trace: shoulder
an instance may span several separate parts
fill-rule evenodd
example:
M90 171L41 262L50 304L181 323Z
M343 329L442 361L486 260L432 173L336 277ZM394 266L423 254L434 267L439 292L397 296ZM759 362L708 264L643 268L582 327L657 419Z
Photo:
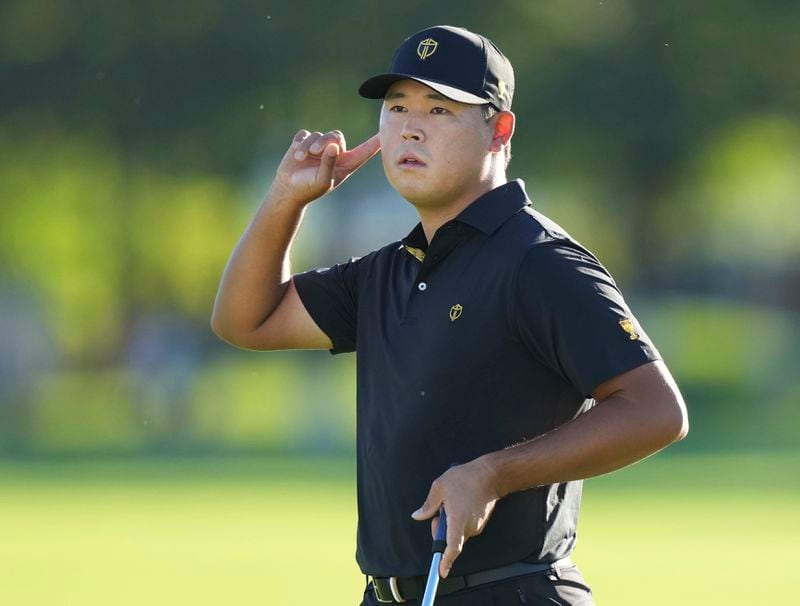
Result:
M618 299L621 295L619 288L609 270L605 267L594 253L574 238L561 226L543 214L528 207L514 218L515 225L509 225L509 236L516 240L517 252L514 256L513 278L511 284L511 292L517 304L534 307L538 305L552 309L570 304L598 302L602 299Z
M340 263L335 266L342 269L356 272L360 274L365 271L368 271L377 264L387 263L402 247L401 243L398 241L386 245L378 249L369 252L360 256L351 256L347 261ZM323 271L328 268L322 268L315 271Z
M366 283L372 278L388 274L406 254L400 241L396 241L360 256L351 256L348 260L329 267L315 269L300 275L316 274L322 276L333 276L355 287Z
M568 231L559 224L542 213L528 206L518 213L502 227L499 239L516 252L516 271L531 274L550 275L572 271L578 268L592 267L601 272L608 274L594 253L570 235Z
M530 205L523 208L502 226L499 234L503 239L519 246L527 247L539 244L555 243L563 241L576 242L565 228Z
M408 255L404 249L401 241L398 240L387 244L378 249L372 251L359 258L355 258L352 260L360 265L360 272L367 272L380 271L393 265L399 259L403 259L404 255Z

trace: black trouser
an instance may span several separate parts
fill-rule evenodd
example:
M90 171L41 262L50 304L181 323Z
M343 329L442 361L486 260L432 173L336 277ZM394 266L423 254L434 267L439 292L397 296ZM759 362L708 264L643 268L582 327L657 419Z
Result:
M560 605L565 606L594 606L591 590L584 581L576 566L571 566L553 570L533 573L464 589L450 594L437 596L433 606L537 606L541 605L548 606ZM370 583L366 588L361 606L382 606L375 594L374 589ZM403 606L417 606L422 600L406 600Z

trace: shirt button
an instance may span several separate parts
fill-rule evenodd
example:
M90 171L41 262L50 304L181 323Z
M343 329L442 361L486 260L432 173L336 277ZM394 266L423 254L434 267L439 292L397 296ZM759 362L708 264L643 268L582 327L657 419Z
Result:
M420 282L418 285L418 289L421 291L425 291L427 287L427 284L424 282Z

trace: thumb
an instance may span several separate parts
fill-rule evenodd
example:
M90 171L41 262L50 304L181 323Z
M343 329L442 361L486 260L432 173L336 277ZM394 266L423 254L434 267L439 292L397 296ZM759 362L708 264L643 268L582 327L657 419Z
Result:
M318 182L327 184L330 186L334 179L334 170L340 150L339 146L335 143L331 143L325 147L321 156L320 166L318 170L317 178Z
M435 515L438 514L442 499L434 495L433 490L431 490L424 504L418 509L412 513L412 518L416 520L424 520L430 518Z

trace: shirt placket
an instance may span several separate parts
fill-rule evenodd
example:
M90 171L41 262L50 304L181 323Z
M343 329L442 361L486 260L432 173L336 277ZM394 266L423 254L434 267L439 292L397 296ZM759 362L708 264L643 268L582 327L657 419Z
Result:
M420 264L416 279L409 295L409 309L413 309L414 303L426 295L430 288L436 288L436 269L467 236L467 227L457 222L451 222L444 225L437 231Z

